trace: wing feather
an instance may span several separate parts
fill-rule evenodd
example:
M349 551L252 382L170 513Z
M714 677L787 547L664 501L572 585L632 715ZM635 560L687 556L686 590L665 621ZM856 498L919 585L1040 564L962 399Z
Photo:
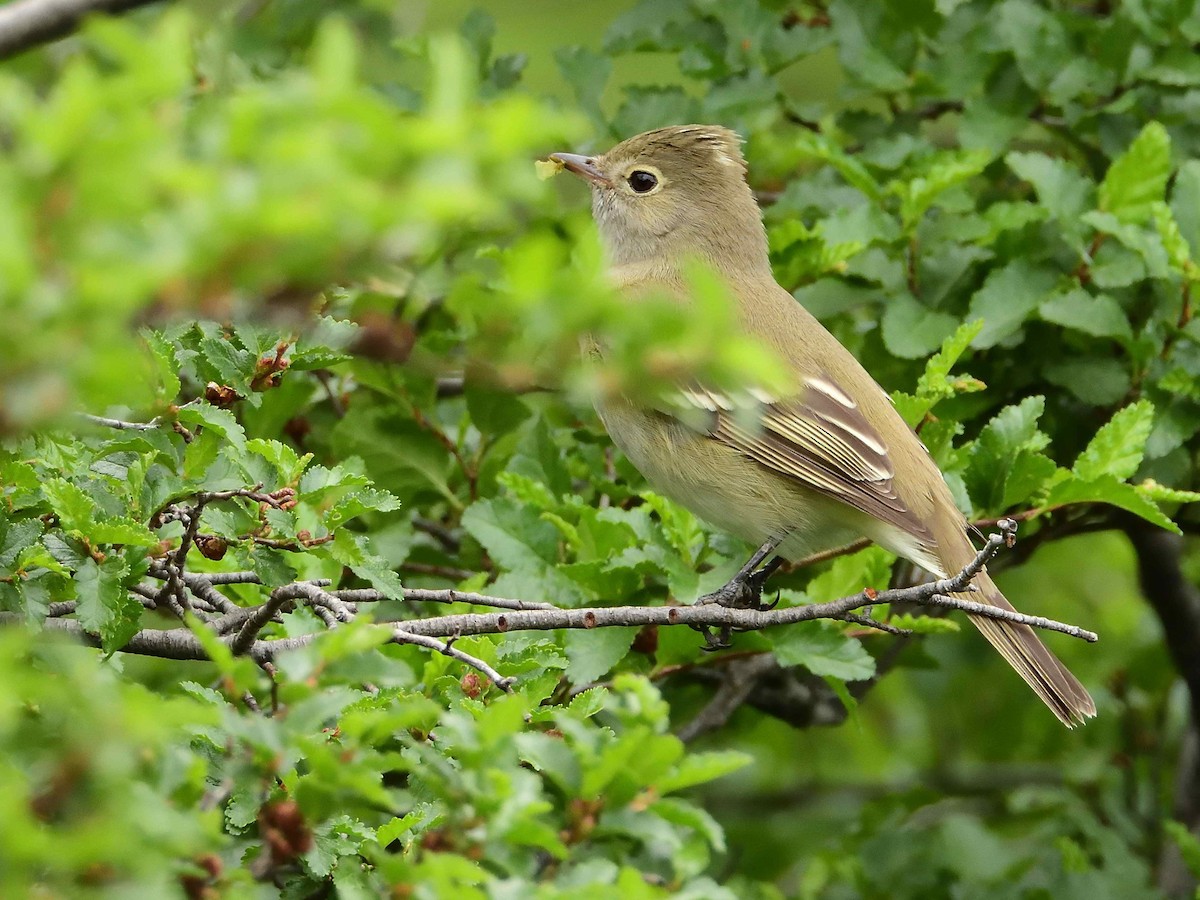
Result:
M801 394L780 401L758 392L733 397L692 384L680 395L687 405L703 410L706 434L781 475L798 480L810 488L856 508L901 530L922 545L934 546L933 536L902 500L894 485L895 469L883 441L852 398L827 377L808 379Z

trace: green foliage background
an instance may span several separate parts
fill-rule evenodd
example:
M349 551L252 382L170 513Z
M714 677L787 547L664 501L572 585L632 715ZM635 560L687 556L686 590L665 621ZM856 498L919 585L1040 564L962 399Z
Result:
M1165 651L1158 618L1138 593L1129 529L1194 531L1200 418L1200 325L1192 316L1200 238L1200 12L1175 0L1100 5L972 2L799 4L650 0L611 14L595 5L521 4L430 11L365 0L332 4L178 4L88 23L81 35L6 62L0 72L0 616L0 678L0 896L114 896L1036 898L1151 897L1192 890L1172 872L1200 857L1191 822L1176 826L1178 761L1196 704ZM748 550L653 493L606 441L589 400L697 371L729 383L771 377L770 364L730 335L721 286L698 272L701 315L649 303L634 316L608 289L580 185L537 180L531 160L557 149L597 150L647 127L715 121L742 131L779 279L861 357L922 435L972 519L1034 510L1000 583L1020 608L1099 630L1098 646L1053 644L1098 698L1099 719L1066 734L979 640L946 620L910 617L914 641L822 623L736 638L737 653L775 653L779 682L714 733L686 745L673 733L705 706L728 659L702 654L694 631L623 629L465 638L456 644L518 680L508 695L446 656L391 644L376 622L444 611L402 600L404 587L456 588L570 606L687 601L725 581ZM261 584L225 588L230 603L249 608L298 578L373 589L388 599L264 668L131 592L180 548L185 526L169 514L202 493L252 489L290 499L285 508L238 496L209 502L189 572L253 571ZM782 579L784 604L829 599L913 575L871 548ZM203 640L212 661L171 661L117 652L143 629L184 628ZM299 637L326 629L316 609L301 604L266 626L264 638ZM585 331L604 333L613 351L605 368L584 368L576 344ZM157 426L119 431L76 417L78 410ZM59 638L69 626L93 634L98 651Z

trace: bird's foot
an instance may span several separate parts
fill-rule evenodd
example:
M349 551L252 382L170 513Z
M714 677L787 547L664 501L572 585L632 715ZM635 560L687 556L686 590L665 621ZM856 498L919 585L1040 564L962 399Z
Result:
M766 581L778 566L774 563L769 563L761 568L748 572L744 571L740 572L724 585L711 593L702 596L695 601L696 605L715 603L726 607L764 611L775 608L779 600L778 594L770 604L762 603L762 593Z
M695 601L696 605L716 603L725 607L763 611L774 609L779 601L779 594L768 604L762 603L762 593L766 581L782 562L778 557L765 564L761 564L763 559L774 550L778 542L767 542L731 580L715 591L702 596ZM703 649L711 652L731 647L732 627L724 626L716 632L711 626L692 626L706 639Z

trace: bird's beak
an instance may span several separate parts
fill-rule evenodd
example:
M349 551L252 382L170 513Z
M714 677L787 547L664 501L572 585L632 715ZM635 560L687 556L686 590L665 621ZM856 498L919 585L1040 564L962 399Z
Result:
M560 164L572 173L592 183L605 186L611 186L611 180L596 167L594 158L572 153L552 153L548 158Z

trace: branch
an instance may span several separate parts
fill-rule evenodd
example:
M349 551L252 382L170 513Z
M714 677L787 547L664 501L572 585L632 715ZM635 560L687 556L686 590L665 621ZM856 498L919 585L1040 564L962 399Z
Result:
M599 627L661 625L755 630L823 618L844 619L855 610L883 603L926 603L1061 632L1093 642L1097 635L1073 626L947 595L969 591L971 581L1011 538L1011 523L1001 523L1004 533L991 535L973 561L954 577L880 592L871 589L827 603L767 610L726 606L714 602L689 606L619 607L570 609L454 591L404 591L405 599L520 606L495 613L468 613L375 625L388 630L388 641L425 647L453 658L480 671L506 691L512 683L483 661L452 646L460 636L527 630L588 629ZM316 582L299 582L275 588L266 604L230 612L207 626L236 653L244 653L265 667L279 654L307 646L319 638L319 633L265 640L256 636L290 599L305 599L314 609L327 613L326 624L331 627L355 615L350 603L365 599L385 599L375 591L327 592ZM208 654L196 636L187 628L139 631L120 649L125 652L175 659L208 660ZM763 663L756 663L729 685L719 704L692 728L698 733L728 715L753 687ZM50 618L43 623L46 629L65 631L94 646L100 646L100 637L86 631L77 620ZM232 582L255 583L258 577L245 571L227 576ZM0 623L22 623L24 618L15 613L0 613ZM155 566L159 577L169 573L166 565Z
M116 14L151 3L155 0L16 0L0 8L0 58L11 57L34 47L63 37L75 31L86 16L98 13Z

